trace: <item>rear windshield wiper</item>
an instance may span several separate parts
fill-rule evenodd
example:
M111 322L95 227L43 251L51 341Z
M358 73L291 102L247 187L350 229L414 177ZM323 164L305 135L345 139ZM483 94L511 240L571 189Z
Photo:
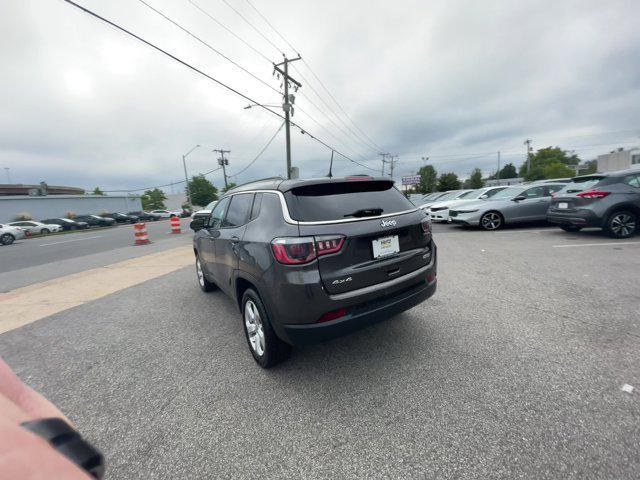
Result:
M384 209L380 208L370 208L368 209L360 209L353 212L349 214L344 215L344 217L354 217L359 218L363 217L378 216L382 214Z

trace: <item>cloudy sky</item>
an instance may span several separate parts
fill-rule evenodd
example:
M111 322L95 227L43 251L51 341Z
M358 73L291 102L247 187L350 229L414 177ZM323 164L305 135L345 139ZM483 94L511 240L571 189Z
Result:
M204 45L137 0L75 0L163 48L261 103L278 105L280 84L269 61L299 52L304 58L291 72L304 85L297 94L294 121L337 150L369 168L380 169L380 151L399 155L396 177L415 172L426 155L439 171L453 171L464 177L475 166L490 174L501 150L503 162L521 163L524 156L523 140L530 137L535 148L556 144L588 160L615 147L640 145L640 2L628 1L458 1L446 0L352 1L250 0L295 49L270 28L246 0L144 0L208 44ZM182 180L181 155L201 144L187 159L190 175L217 168L213 147L231 150L229 174L241 171L263 149L283 121L259 108L245 109L249 102L60 0L3 0L0 4L0 60L0 168L6 168L15 182L61 184L109 190L134 189ZM292 131L293 161L304 177L326 175L331 151L296 130ZM250 168L232 179L238 182L286 173L283 130ZM372 171L336 155L333 173L342 175ZM213 51L212 47L260 79L262 83ZM218 187L222 182L221 171L209 176Z

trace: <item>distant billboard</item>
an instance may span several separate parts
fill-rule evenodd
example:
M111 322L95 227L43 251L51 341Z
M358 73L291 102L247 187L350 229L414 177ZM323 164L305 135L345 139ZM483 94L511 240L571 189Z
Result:
M413 175L409 176L405 176L401 177L402 183L402 185L416 185L420 184L421 180L421 176L419 175Z

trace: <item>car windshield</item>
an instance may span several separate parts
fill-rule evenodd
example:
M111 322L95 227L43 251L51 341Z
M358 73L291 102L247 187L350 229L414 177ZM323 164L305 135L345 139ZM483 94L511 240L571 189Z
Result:
M497 193L489 198L493 200L498 199L508 199L513 198L526 190L529 187L510 187Z
M65 222L72 223L74 223L74 220L73 220L66 218L63 218L59 219Z
M473 190L463 194L458 197L459 199L463 199L476 198L481 194L482 190L480 189L476 190Z
M440 197L437 197L437 200L441 201L445 200L449 200L455 198L457 198L457 195L461 192L457 191L452 191L454 192L449 192L445 194Z

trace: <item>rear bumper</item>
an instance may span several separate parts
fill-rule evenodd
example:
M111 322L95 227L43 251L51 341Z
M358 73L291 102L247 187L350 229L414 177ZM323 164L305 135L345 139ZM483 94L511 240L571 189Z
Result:
M293 345L299 346L313 344L332 339L354 332L367 326L380 322L415 306L429 298L435 293L438 280L434 278L430 283L425 281L401 293L388 297L384 297L350 309L347 315L338 319L328 322L316 324L296 325L283 325L284 335L284 340Z
M582 209L580 210L575 210L568 212L564 212L556 210L550 211L547 214L547 221L551 223L563 225L572 225L588 227L602 227L603 219L597 216L593 211Z

